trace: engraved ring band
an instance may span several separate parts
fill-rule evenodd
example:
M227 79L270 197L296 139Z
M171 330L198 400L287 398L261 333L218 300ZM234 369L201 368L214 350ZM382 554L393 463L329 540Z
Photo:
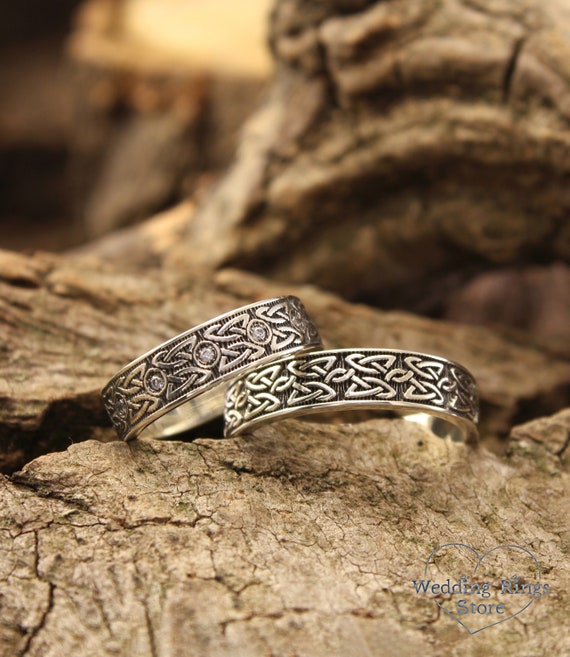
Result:
M240 376L231 383L226 399L225 422L226 436L230 437L264 423L283 418L323 411L367 408L392 412L424 425L437 435L459 441L475 442L477 438L478 404L477 390L474 378L465 368L444 358L427 354L397 350L365 349L341 349L337 350L316 351L297 357L281 359Z
M321 346L320 337L300 300L292 296L265 300L245 306L215 318L173 338L141 356L119 371L103 389L102 395L106 409L119 436L127 441L138 435L146 437L162 438L193 428L223 413L225 395L229 379L246 372L253 367L267 365L273 360Z

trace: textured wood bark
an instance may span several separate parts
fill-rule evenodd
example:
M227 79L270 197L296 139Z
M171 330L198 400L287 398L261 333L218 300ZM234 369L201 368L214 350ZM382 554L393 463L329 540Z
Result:
M197 324L242 304L282 293L297 293L305 302L329 347L355 346L404 348L442 355L466 365L477 377L483 402L483 431L490 441L507 434L514 421L559 409L567 402L570 379L570 353L519 334L504 335L481 328L447 324L396 312L384 312L346 303L339 298L311 288L281 286L236 270L223 270L213 277L210 271L187 266L151 268L129 272L96 263L92 257L74 260L45 255L30 257L0 251L0 339L4 356L0 362L0 434L3 444L1 457L3 471L14 470L34 456L88 438L114 439L99 396L103 384L122 366L157 344Z
M562 222L570 199L562 181L567 171L565 81L547 76L566 71L567 21L561 0L546 4L503 2L303 2L280 0L274 19L274 43L280 68L270 101L254 120L235 170L196 216L189 202L139 228L126 230L67 256L0 254L0 464L6 475L0 475L0 656L264 656L445 655L526 657L569 654L570 568L568 553L570 407L570 355L567 339L552 340L511 331L459 325L354 304L317 287L278 282L223 265L244 264L289 281L317 280L350 296L380 299L406 282L419 295L433 285L500 262L568 257ZM308 306L328 347L392 347L438 354L464 363L477 377L482 401L481 446L450 444L403 420L354 415L279 422L233 440L222 440L216 423L173 441L116 441L100 401L100 388L120 366L166 338L243 303L282 293L298 294ZM412 588L434 547L457 540L483 552L499 545L520 545L536 553L552 591L518 617L473 637ZM190 224L192 236L177 247ZM458 578L464 565L451 561Z
M436 309L448 295L476 272L512 263L569 260L570 251L568 174L570 170L570 15L565 1L505 0L423 2L354 0L322 2L283 0L277 3L271 35L278 68L270 100L253 118L236 164L211 202L206 204L190 228L190 244L202 246L197 253L210 263L251 268L286 281L315 283L348 296L400 307Z
M570 649L568 630L570 571L564 536L568 525L567 435L570 428L570 410L516 430L508 457L444 442L400 420L379 420L334 426L293 420L259 430L255 435L228 441L99 443L91 440L36 460L11 480L0 478L0 572L3 580L0 637L3 655L59 655L222 656L407 655L480 654L525 657L540 654L565 655ZM435 546L459 540L483 551L499 545L522 544L537 552L552 591L521 616L472 637L413 589L412 580L421 578L426 558Z
M353 305L315 288L282 286L233 269L212 273L192 266L171 268L159 250L160 266L123 271L97 262L93 253L72 259L43 255L28 257L2 252L0 259L1 434L4 470L12 470L39 453L69 447L67 451L41 457L10 478L0 477L0 576L2 583L0 654L7 655L244 655L393 654L492 653L498 636L490 629L475 639L413 591L411 580L420 576L429 552L439 544L459 540L483 551L499 544L521 544L535 550L556 593L525 613L524 620L504 623L500 635L503 655L565 654L570 637L561 630L570 608L570 576L564 540L568 516L567 449L570 411L516 428L510 441L495 442L516 420L564 404L570 379L569 355L520 334L505 334ZM478 377L483 404L483 446L477 449L441 442L420 427L393 419L343 422L293 421L278 423L237 440L217 440L216 428L203 429L195 442L115 442L101 405L98 390L119 366L161 340L242 303L287 291L301 295L329 346L391 346L442 354L466 364ZM178 227L166 216L166 244Z
M188 195L203 172L214 172L227 165L234 153L239 127L261 100L270 68L270 59L264 48L263 32L268 0L252 0L245 9L225 0L215 0L209 3L172 2L167 5L156 0L87 0L79 14L68 47L74 73L76 121L72 141L75 203L88 236L99 236L115 228L147 218L173 201ZM225 36L221 32L223 25L228 25ZM236 13L234 22L227 16Z

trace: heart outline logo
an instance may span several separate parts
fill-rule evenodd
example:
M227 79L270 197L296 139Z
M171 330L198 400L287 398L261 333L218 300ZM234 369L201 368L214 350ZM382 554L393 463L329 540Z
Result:
M474 548L466 544L460 543L448 543L435 548L430 554L426 560L424 571L424 577L427 577L430 563L435 555L446 548L466 548L478 559L472 573L474 577L485 558L499 550L514 549L519 550L530 556L536 566L538 577L537 581L541 583L542 577L542 570L540 564L534 554L527 549L516 545L503 545L497 546L480 555ZM519 615L531 606L536 600L533 596L530 601L516 612L499 620L472 631L467 624L446 608L435 599L434 600L438 607L465 629L470 635L474 635L484 630L502 623Z

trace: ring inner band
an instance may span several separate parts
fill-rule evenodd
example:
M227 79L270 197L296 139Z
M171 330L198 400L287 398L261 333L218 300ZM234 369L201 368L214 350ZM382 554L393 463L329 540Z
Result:
M222 383L213 389L205 392L200 395L185 402L155 420L141 431L138 437L145 438L166 439L172 436L194 428L220 416L220 409L223 405L228 383Z

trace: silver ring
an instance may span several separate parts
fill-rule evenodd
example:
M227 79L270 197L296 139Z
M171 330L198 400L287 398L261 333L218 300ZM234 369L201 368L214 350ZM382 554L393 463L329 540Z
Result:
M230 437L261 424L282 418L334 409L339 410L368 408L394 412L408 419L425 425L439 436L472 442L477 440L478 400L476 384L472 375L461 365L440 357L421 353L396 350L364 349L342 349L322 351L314 351L299 357L282 359L238 377L228 388L225 415L225 436Z
M106 409L119 436L126 440L141 434L147 437L166 437L194 427L222 414L228 379L259 365L263 365L277 358L320 346L321 342L317 331L300 300L292 296L270 299L250 304L215 318L173 338L141 356L119 371L103 389L102 395Z

